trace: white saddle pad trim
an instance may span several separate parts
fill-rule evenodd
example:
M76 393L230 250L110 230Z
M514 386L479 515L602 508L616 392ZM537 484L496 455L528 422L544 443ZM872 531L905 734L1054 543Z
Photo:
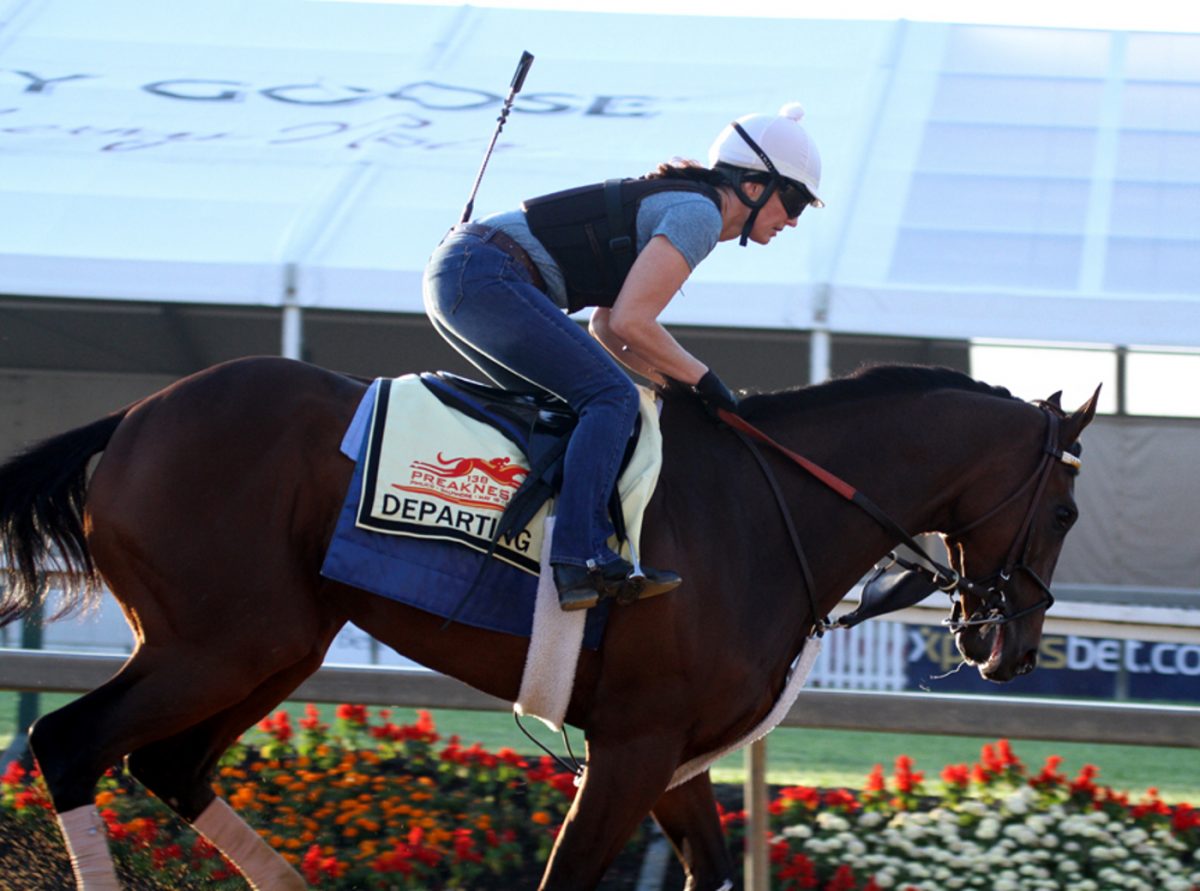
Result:
M821 638L809 638L790 669L789 677L784 689L772 710L756 727L738 741L717 751L693 759L678 767L667 789L674 788L697 776L722 757L737 751L767 735L786 716L804 685L815 663L821 648Z

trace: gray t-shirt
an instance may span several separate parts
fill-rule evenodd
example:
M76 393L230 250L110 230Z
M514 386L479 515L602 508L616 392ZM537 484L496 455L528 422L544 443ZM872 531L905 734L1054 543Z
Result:
M636 221L637 251L641 252L653 237L663 234L678 251L692 270L709 254L718 242L723 223L720 212L711 200L700 193L683 190L671 190L648 195L639 205ZM521 209L489 215L478 221L498 229L511 237L526 250L543 275L550 296L559 306L566 308L568 304L565 282L562 272L547 250L533 235Z

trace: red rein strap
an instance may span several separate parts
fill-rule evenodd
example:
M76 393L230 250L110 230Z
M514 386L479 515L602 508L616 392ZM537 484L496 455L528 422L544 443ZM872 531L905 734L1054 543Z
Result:
M840 478L801 455L787 448L739 416L725 409L718 409L718 415L721 420L730 426L770 446L786 456L828 487L848 501L855 501L859 493L855 488Z

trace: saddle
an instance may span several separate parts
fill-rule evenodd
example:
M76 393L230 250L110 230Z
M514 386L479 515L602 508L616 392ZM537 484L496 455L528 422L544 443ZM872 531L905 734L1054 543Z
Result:
M529 472L510 499L493 537L493 545L501 538L524 528L547 500L560 491L566 448L578 422L578 416L564 401L549 394L511 391L442 371L421 373L420 378L427 389L443 404L497 430L521 450L530 463ZM608 509L618 540L625 541L627 537L625 520L616 486L608 500ZM621 461L621 472L625 469L634 453L640 431L641 419L639 415Z

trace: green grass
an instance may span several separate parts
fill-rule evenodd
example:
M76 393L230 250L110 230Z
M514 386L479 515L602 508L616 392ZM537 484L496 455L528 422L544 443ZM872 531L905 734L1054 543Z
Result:
M768 779L769 783L859 787L874 764L882 764L889 773L897 755L908 754L934 783L944 765L977 762L981 746L995 739L781 728L768 737ZM1062 772L1072 776L1086 763L1100 767L1099 782L1137 797L1153 785L1166 800L1200 802L1200 749L1185 749L1012 740L1013 750L1032 772L1039 771L1048 754L1063 756ZM457 733L466 746L477 741L492 751L506 746L524 754L540 754L540 750L520 732L510 714L488 712L437 710L432 714L443 738ZM714 766L713 775L716 782L737 783L744 782L744 753L724 757ZM16 693L0 692L0 750L7 746L14 729ZM562 753L561 739L534 719L526 720L524 725L554 752ZM43 694L42 711L52 710L75 698L66 694ZM393 709L392 721L405 724L415 719L415 709ZM571 739L577 755L582 756L582 735L572 730ZM304 704L289 703L286 708L296 716L303 714ZM332 721L334 706L321 706L324 721Z

